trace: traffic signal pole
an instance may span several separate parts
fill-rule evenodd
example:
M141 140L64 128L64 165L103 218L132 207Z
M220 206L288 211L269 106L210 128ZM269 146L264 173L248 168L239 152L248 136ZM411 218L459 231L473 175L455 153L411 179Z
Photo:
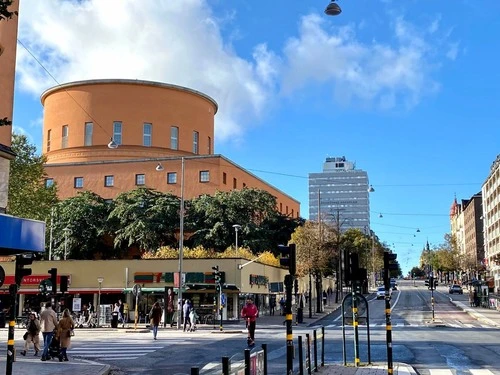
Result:
M9 314L9 323L7 349L6 374L7 375L12 375L12 369L15 356L14 338L15 316L16 305L16 301L18 286L15 284L11 284L9 288L10 295L11 299L11 304Z
M293 344L292 319L292 302L291 304L292 297L293 275L286 275L284 280L286 291L285 313L286 315L286 353L287 371L287 375L293 375L293 351L294 353Z
M397 270L398 268L397 263L393 263L396 261L397 255L388 252L384 252L384 278L385 300L386 333L387 358L388 364L388 375L393 375L393 366L392 343L392 326L391 319L390 296L390 270Z

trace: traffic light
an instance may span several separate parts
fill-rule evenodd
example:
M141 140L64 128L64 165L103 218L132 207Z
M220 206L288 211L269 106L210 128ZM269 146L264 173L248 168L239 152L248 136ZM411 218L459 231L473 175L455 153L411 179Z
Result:
M50 279L52 286L52 293L55 294L57 293L57 268L52 268L48 270L48 272L51 276L50 275Z
M384 285L386 289L390 289L390 271L398 270L399 266L396 260L397 258L397 254L390 253L388 252L384 252Z
M211 268L214 270L213 274L216 286L216 290L219 291L221 290L221 287L224 282L223 273L224 272L219 271L219 267L218 265Z
M359 273L359 257L357 253L349 253L345 252L344 255L344 271L343 275L346 285L349 285L351 281L361 280Z
M28 276L32 274L32 269L30 268L24 268L24 266L29 265L31 265L34 260L34 255L31 253L26 253L24 254L20 254L16 255L15 276L15 281L17 285L21 285L24 276Z
M291 244L287 246L283 245L278 245L278 248L281 255L280 258L280 265L284 267L288 268L290 275L295 276L296 272L296 246L295 244Z
M61 275L60 278L60 289L61 293L64 293L68 291L68 276L65 276Z

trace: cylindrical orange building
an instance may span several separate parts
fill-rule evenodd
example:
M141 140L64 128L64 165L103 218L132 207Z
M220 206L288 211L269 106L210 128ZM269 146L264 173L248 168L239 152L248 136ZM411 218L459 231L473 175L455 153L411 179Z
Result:
M181 161L185 160L183 193L186 199L222 191L252 187L266 190L276 197L279 212L298 218L301 210L299 202L220 155L214 154L214 118L218 108L216 101L202 93L188 88L157 82L117 79L106 79L75 82L57 86L44 92L40 98L44 107L43 152L48 159L45 167L48 174L47 184L57 183L59 198L64 199L75 195L82 190L91 190L106 199L114 199L119 193L139 187L146 187L181 195ZM107 147L110 141L116 144L116 148ZM160 162L162 171L156 171Z

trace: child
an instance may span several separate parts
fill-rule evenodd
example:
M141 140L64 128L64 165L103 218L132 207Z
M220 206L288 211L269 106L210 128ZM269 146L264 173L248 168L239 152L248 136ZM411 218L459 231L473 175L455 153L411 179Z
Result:
M190 320L192 325L190 331L193 332L196 330L196 324L199 317L197 314L195 309L193 308L192 308L189 314Z

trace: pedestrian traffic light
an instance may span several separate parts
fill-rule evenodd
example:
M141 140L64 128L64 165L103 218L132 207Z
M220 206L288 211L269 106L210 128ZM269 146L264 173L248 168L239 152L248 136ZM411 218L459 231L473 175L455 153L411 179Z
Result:
M295 276L296 272L296 244L291 244L287 246L283 245L278 245L278 249L280 253L280 265L284 267L288 268L290 275Z
M24 266L29 265L31 265L34 259L34 255L31 253L23 253L25 254L20 254L16 255L15 276L15 281L18 286L21 285L24 276L28 276L32 274L32 269L30 268L24 268Z
M219 266L217 265L213 267L212 266L213 272L214 270L213 274L215 282L216 285L220 285L222 282L222 276L220 271L219 270Z
M61 293L64 293L68 291L68 276L65 276L61 275L60 278L60 289Z
M55 294L57 293L57 268L52 268L48 270L48 272L51 276L50 275L50 279L52 286L52 293Z

